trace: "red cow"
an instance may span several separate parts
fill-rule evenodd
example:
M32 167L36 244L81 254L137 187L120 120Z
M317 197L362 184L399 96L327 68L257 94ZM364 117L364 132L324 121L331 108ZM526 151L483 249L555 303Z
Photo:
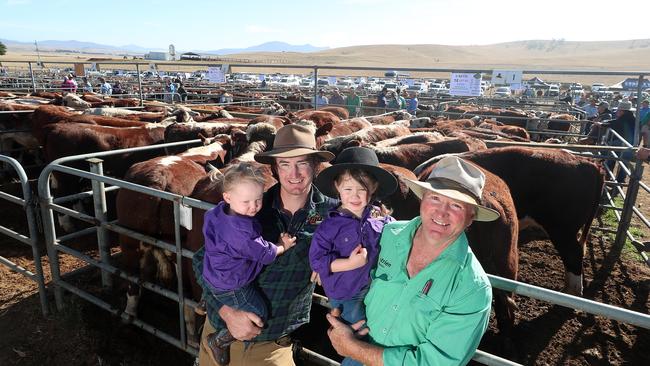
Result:
M207 146L192 148L181 154L156 158L135 164L128 171L124 179L127 181L152 188L185 196L190 196L197 182L206 175L205 167L207 163L218 158L225 159L226 151L223 146L230 143L228 135L222 135L205 142ZM139 232L171 243L175 243L175 230L173 220L173 202L122 188L117 195L117 216L120 225ZM173 287L175 255L159 248L150 246L130 237L121 235L119 240L123 255L122 260L124 269L132 273L139 273L140 278L144 281L161 283L167 287ZM140 285L130 283L127 292L127 304L124 312L132 316L136 316L140 292ZM191 309L186 308L185 313L188 320L188 338L194 341L198 339L195 329L195 324L190 324L194 318ZM181 235L185 237L185 229Z

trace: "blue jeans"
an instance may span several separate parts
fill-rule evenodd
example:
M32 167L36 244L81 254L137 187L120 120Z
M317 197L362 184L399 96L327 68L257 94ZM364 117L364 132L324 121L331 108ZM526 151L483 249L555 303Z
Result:
M241 288L230 291L221 291L211 288L211 295L220 303L239 310L255 313L257 315L265 322L268 316L267 306L256 288L251 283ZM225 328L218 331L220 335L225 334L229 329Z
M333 308L337 308L341 309L341 317L347 324L353 324L361 320L366 318L365 311L364 298L368 291L368 285L352 298L345 300L339 300L330 298L329 301ZM341 363L341 366L362 366L361 363L351 358L346 357Z

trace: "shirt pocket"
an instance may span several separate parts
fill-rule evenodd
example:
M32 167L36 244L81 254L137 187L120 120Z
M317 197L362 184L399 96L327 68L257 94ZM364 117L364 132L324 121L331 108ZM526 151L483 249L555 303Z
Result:
M422 334L426 333L430 323L434 321L442 312L442 306L435 300L429 296L418 293L417 295L413 296L409 302L409 306L413 309L410 313L412 326L418 333Z

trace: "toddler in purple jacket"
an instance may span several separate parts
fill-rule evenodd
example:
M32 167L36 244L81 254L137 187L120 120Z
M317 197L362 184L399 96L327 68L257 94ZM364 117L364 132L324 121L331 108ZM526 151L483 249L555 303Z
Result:
M296 238L284 233L280 236L280 243L276 245L263 239L261 225L254 217L261 208L265 181L260 169L249 163L240 163L230 167L223 178L223 201L205 214L203 230L205 241L205 255L203 265L203 277L212 290L210 295L223 304L237 309L255 313L265 322L268 311L258 291L252 283L264 266L270 264L276 257L295 245ZM227 365L229 361L229 348L234 339L226 327L208 336L207 341L216 361L221 365Z
M372 204L373 199L387 196L394 192L398 184L396 178L390 173L380 167L376 154L371 149L360 147L352 147L342 151L331 166L320 173L315 182L320 191L332 197L338 196L342 202L338 208L329 212L328 216L316 230L312 239L309 256L312 269L319 274L325 292L332 307L341 309L341 318L351 325L365 318L364 297L368 290L370 279L370 270L375 264L379 251L378 245L383 226L394 219L390 216L382 216L380 209ZM341 366L360 365L356 360L345 358Z

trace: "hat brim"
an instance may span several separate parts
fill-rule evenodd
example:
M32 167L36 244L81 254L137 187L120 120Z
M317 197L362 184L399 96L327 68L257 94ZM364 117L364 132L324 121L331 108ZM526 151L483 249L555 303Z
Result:
M476 214L473 221L486 222L493 221L499 218L500 214L495 210L481 205L471 196L457 190L458 189L447 188L443 182L438 183L434 181L423 182L409 179L405 179L407 185L420 200L427 191L430 191L461 202L469 204L476 208Z
M338 194L334 184L334 180L336 176L346 169L358 169L366 171L374 177L378 183L377 191L375 193L375 197L380 198L386 197L393 193L398 187L398 182L396 177L391 173L381 167L370 165L354 163L339 163L331 166L321 171L314 182L317 188L323 193L331 197L336 197Z
M264 164L273 164L275 158L290 158L308 155L313 155L321 162L330 162L335 156L331 152L311 149L307 148L278 148L280 149L275 149L265 152L259 153L254 156L255 161Z

